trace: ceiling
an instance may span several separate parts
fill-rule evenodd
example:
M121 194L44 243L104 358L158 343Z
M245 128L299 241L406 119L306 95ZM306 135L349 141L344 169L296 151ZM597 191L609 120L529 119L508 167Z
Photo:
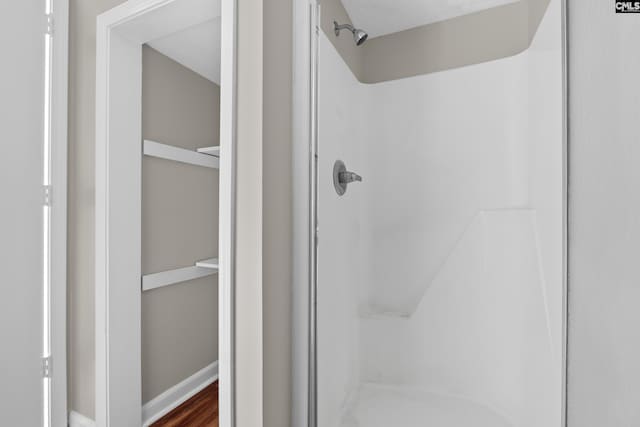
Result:
M162 38L149 42L149 46L218 85L220 84L221 40L221 19L219 15L218 17Z
M371 38L400 31L515 2L521 0L341 0L354 25L367 31ZM217 17L205 22L148 43L153 48L218 85L220 84L221 34L221 19L217 10ZM219 2L215 5L219 8Z
M520 0L342 0L344 6L355 26L368 32L371 38L404 30L444 20L519 1Z

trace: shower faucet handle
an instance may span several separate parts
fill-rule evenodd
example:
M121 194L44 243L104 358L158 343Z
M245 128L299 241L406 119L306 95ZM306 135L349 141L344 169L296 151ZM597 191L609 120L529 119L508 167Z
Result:
M348 184L357 181L361 182L363 178L359 175L353 172L347 171L343 171L339 173L339 182L342 184Z
M338 195L340 196L344 195L347 189L347 184L357 181L362 182L362 177L356 173L347 170L345 164L341 160L337 160L334 164L333 171L333 181L334 187Z

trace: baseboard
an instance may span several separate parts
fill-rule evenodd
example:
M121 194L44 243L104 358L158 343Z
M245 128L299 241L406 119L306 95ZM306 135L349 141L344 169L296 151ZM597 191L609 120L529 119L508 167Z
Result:
M218 379L218 362L216 361L186 379L167 390L143 406L142 411L143 426L147 427L151 424L156 421ZM75 411L71 411L69 415L69 427L96 427L95 421L94 421Z
M69 414L69 427L95 427L95 421L75 411L71 411Z
M156 421L212 383L218 378L218 362L216 361L179 383L169 389L144 405L142 409L142 414L143 426L146 427Z

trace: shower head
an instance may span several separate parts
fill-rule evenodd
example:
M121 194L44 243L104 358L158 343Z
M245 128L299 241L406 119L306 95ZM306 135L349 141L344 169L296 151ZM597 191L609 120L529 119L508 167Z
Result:
M368 35L365 31L357 28L353 34L354 36L354 40L357 46L359 46L364 43L367 39Z
M368 34L364 30L355 28L349 24L343 24L341 25L334 21L334 31L336 36L339 36L341 30L345 29L350 31L353 35L354 41L358 47L361 45L368 39Z

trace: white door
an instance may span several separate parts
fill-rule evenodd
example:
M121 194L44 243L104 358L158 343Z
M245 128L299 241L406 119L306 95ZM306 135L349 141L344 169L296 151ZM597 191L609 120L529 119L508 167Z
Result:
M0 8L0 195L0 377L0 425L34 427L44 425L44 389L42 359L45 350L44 333L44 221L44 130L45 0L1 0Z

